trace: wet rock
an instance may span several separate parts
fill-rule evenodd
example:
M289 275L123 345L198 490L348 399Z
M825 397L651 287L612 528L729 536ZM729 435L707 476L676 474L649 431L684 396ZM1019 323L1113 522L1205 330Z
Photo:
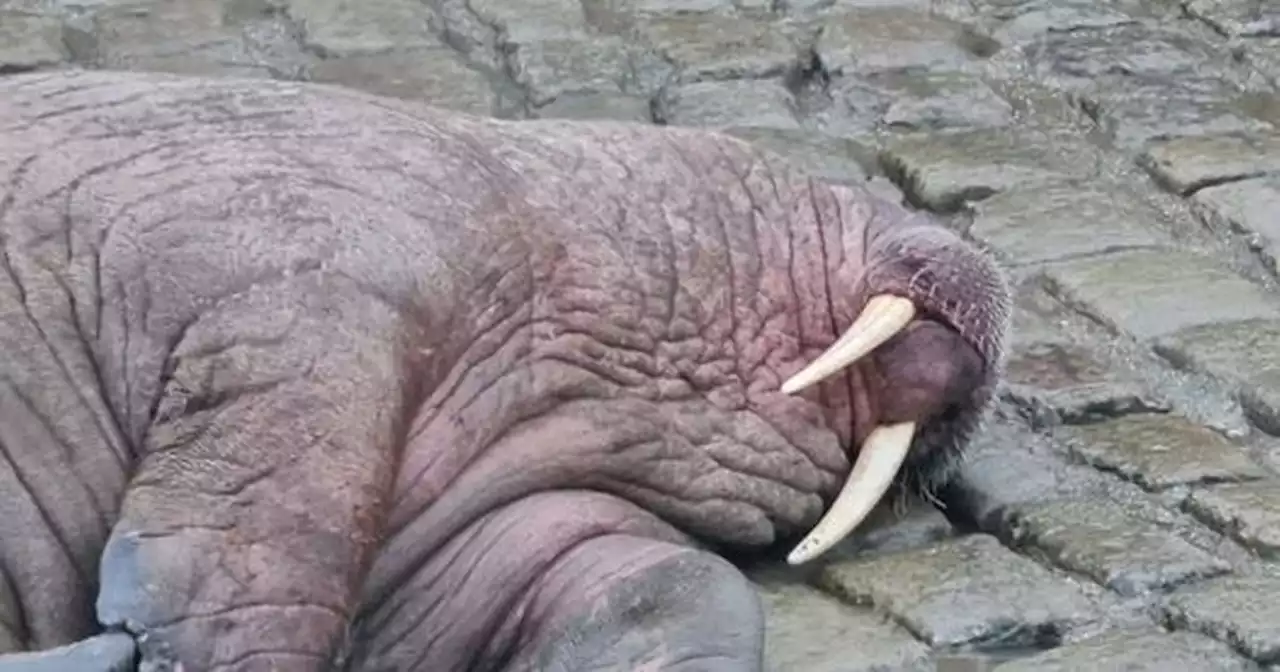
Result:
M488 115L495 112L496 97L488 78L461 62L455 51L441 47L410 51L397 51L384 54L354 55L325 59L312 67L312 81L340 84L387 96L424 101L433 105L469 113Z
M586 120L614 120L645 123L653 122L650 99L623 94L599 93L567 93L559 96L553 101L537 110L535 114L538 118L560 118Z
M760 593L766 619L765 657L768 668L775 671L800 670L816 672L871 672L881 670L928 670L927 648L899 626L868 609L846 605L810 587L787 582L778 581L762 584Z
M1249 116L1243 102L1243 93L1216 77L1194 77L1178 75L1169 81L1126 80L1122 83L1106 86L1102 92L1082 95L1081 99L1083 107L1106 131L1117 147L1139 151L1148 141L1178 137L1230 133L1274 131L1272 124Z
M1016 546L1032 546L1060 567L1085 575L1123 596L1137 596L1194 580L1220 575L1230 569L1227 563L1194 546L1171 531L1125 514L1113 502L1095 500L1057 500L1019 509L1008 517L1011 540Z
M978 534L909 552L827 565L820 574L819 583L827 590L855 604L868 604L890 613L917 636L934 646L998 640L1006 645L1027 644L1059 635L1098 616L1092 603L1075 585L1033 562L1006 549L992 537Z
M1236 134L1229 135L1173 138L1150 143L1140 160L1159 182L1174 192L1185 195L1207 186L1280 171L1280 135L1262 135Z
M582 38L588 36L588 24L584 6L577 0L467 0L467 8L484 23L492 27L500 36L501 41L508 44L523 44L551 39ZM427 3L415 3L425 7Z
M1126 25L1135 23L1135 19L1112 8L1092 2L1022 2L1015 12L1005 13L998 24L988 29L991 37L1005 45L1018 45L1041 39L1048 33L1061 33Z
M1002 129L982 129L973 131L942 134L907 134L890 138L882 158L885 170L916 204L941 212L955 211L966 203L979 201L998 193L1018 188L1038 188L1071 175L1070 148L1073 139L1039 138L1033 140ZM1084 167L1075 162L1074 169L1078 171Z
M1051 290L1113 329L1143 340L1169 335L1186 328L1219 322L1278 316L1277 307L1262 289L1205 256L1177 251L1133 250L1046 265Z
M1280 220L1275 216L1280 210L1280 174L1267 177L1246 180L1208 187L1196 192L1192 199L1201 207L1202 216L1215 228L1246 235L1254 248L1273 271L1280 272Z
M946 514L954 521L992 533L1006 533L1004 514L1017 506L1059 498L1082 498L1106 496L1111 484L1100 474L1087 466L1067 462L1046 438L1009 419L1000 419L988 424L969 446L957 477L942 493L947 506Z
M232 8L216 0L197 0L192 2L109 5L89 14L79 15L68 21L65 36L68 47L76 59L99 67L190 74L298 78L309 61L288 27L277 21L274 7L263 1L250 0Z
M1003 253L1011 264L1022 265L1135 248L1161 248L1169 244L1160 213L1154 207L1091 180L1050 183L1033 189L1005 191L975 205L975 217L970 232L973 236Z
M791 93L778 80L732 80L721 82L700 82L675 86L660 97L655 116L660 122L672 125L720 129L753 127L764 128L798 129L799 125L795 117Z
M1271 434L1280 434L1280 320L1245 320L1221 324L1209 324L1185 330L1157 341L1155 347L1158 353L1181 368L1208 372L1217 377L1231 382L1239 387L1241 400L1254 422Z
M0 73L32 70L61 62L68 57L62 38L62 20L56 16L34 13L0 10Z
M359 4L341 0L289 0L289 15L302 26L304 44L323 56L336 56L377 53L398 49L414 49L439 45L438 41L431 29L432 12L426 4L412 0L381 0L375 3Z
M132 638L124 634L103 634L76 643L44 651L0 655L0 672L64 672L72 669L78 672L121 672L132 671L135 666L136 647Z
M1090 463L1135 482L1147 490L1158 490L1178 485L1262 478L1267 474L1238 447L1220 435L1178 416L1161 414L1144 414L1127 416L1099 423L1070 428L1067 433L1071 450Z
M1133 412L1167 410L1167 404L1151 396L1143 385L1120 371L1094 350L1065 336L1058 328L1064 319L1062 306L1049 297L1032 281L1015 287L1015 303L1006 369L1006 384L1003 396L1017 405L1035 427L1088 422Z
M1230 484L1195 491L1186 500L1185 505L1188 511L1215 528L1231 536L1264 557L1271 559L1280 559L1280 483L1273 479L1269 479L1250 483Z
M943 129L1002 127L1012 122L1013 107L977 77L956 73L930 73L901 75L894 73L878 78L889 94L890 103L881 118L881 123L890 129L905 131L938 131Z
M1249 671L1256 669L1250 662L1242 658L1226 644L1200 634L1187 632L1168 632L1152 628L1111 632L1059 647L1047 652L999 666L996 672L1065 672L1081 670L1124 670L1128 672L1164 672L1168 670L1220 670L1224 672Z
M660 62L655 55L616 37L593 38L544 40L509 46L507 56L508 68L514 80L525 89L532 105L540 108L567 93L639 93L647 95L655 91L672 70Z
M1173 83L1189 77L1198 80L1226 73L1221 66L1222 53L1215 53L1210 45L1198 43L1185 35L1150 23L1126 23L1111 28L1047 33L1044 39L1024 46L1018 50L1026 58L1031 72L1071 91L1103 91L1130 83Z
M887 6L856 9L838 13L826 13L820 18L821 32L816 44L816 53L826 70L832 74L857 73L861 75L877 72L909 69L961 69L976 59L963 45L964 34L961 26L929 13L908 8Z
M776 20L701 14L681 14L647 19L636 29L639 37L681 70L682 81L688 82L715 79L763 78L780 76L799 63L804 46L809 40L810 31L790 23Z
M1224 35L1234 37L1280 36L1280 8L1268 3L1255 0L1191 0L1184 5L1188 14L1202 20Z
M843 138L836 138L808 130L747 127L731 129L729 133L781 156L800 169L832 182L844 184L864 184L869 175L863 165L874 162L873 151L868 147L855 141Z
M1280 662L1280 603L1275 596L1280 594L1280 578L1265 576L1223 577L1183 589L1166 601L1165 614L1169 622L1176 627L1202 633L1228 643L1250 657L1262 663Z

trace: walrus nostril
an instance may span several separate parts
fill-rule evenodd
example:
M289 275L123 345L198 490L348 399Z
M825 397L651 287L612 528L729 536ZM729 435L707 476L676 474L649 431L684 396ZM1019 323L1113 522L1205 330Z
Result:
M132 637L124 633L115 632L95 636L75 643L43 651L0 655L0 672L65 672L72 669L78 672L131 672L137 668L137 647Z

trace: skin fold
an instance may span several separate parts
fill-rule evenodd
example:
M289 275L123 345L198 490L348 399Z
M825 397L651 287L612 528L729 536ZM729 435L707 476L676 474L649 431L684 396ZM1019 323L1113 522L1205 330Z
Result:
M877 425L911 421L920 427L899 478L902 487L929 491L944 482L989 405L1001 371L1010 298L993 262L936 223L858 189L820 183L742 142L705 131L612 123L496 121L315 84L67 71L0 79L0 440L0 653L49 651L103 633L128 633L151 670L759 670L764 620L752 586L721 554L737 550L784 549L814 525L843 483L862 442ZM873 295L910 298L919 312L903 332L837 375L793 395L778 388L840 336ZM107 641L125 662L98 661L99 669L134 668L118 637Z

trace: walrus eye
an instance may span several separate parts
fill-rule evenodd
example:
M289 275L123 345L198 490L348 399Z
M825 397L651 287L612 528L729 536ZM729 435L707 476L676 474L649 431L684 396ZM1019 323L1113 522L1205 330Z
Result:
M884 294L873 296L858 317L842 336L821 355L807 366L784 382L781 389L784 394L792 394L839 372L851 365L887 341L907 326L916 315L915 305L909 300L898 296Z
M866 517L889 488L907 456L916 430L914 421L876 427L861 446L849 477L829 510L788 556L787 563L797 565L815 559L851 533ZM887 294L872 297L859 316L843 335L819 357L783 384L782 392L791 394L833 375L859 360L903 330L916 316L916 308L910 300Z

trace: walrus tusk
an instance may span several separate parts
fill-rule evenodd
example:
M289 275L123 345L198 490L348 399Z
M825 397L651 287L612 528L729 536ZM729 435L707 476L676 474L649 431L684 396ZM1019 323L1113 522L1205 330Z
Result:
M788 564L798 565L818 557L844 538L864 520L888 489L905 459L912 443L916 426L913 421L895 424L879 426L864 441L850 475L833 504L823 517L787 557Z
M915 316L916 308L910 300L893 295L883 294L874 296L870 299L858 317L839 339L814 361L786 381L781 388L783 394L793 394L844 369L888 340L903 329Z

